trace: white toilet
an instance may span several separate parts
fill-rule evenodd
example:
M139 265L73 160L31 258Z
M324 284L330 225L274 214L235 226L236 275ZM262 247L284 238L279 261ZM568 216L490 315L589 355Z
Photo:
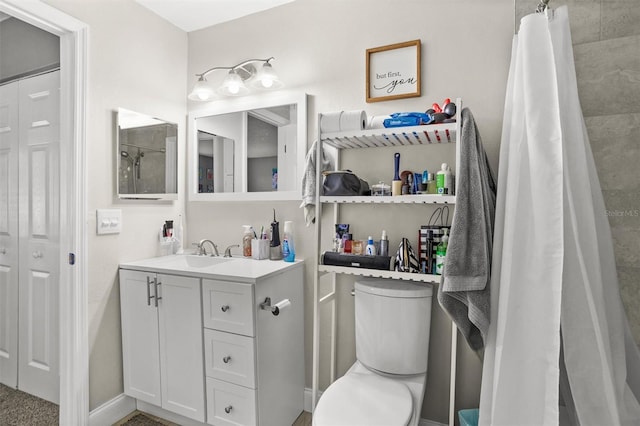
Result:
M432 285L398 280L368 279L355 282L356 361L346 374L334 382L324 391L313 413L313 426L413 426L418 424L423 400L427 369L432 297Z

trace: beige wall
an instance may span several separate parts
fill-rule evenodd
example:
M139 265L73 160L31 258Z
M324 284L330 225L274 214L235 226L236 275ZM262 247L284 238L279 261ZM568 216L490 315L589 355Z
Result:
M185 204L184 195L176 202L122 202L115 199L113 109L125 107L180 123L179 141L185 141L186 86L193 84L193 74L215 65L230 65L247 58L276 56L274 63L289 89L309 92L309 143L314 139L317 112L341 109L365 109L370 115L424 109L446 97L462 97L475 115L492 163L496 167L511 40L514 29L514 8L511 0L398 1L378 0L304 0L187 35L129 0L44 0L50 4L90 25L88 161L89 188L88 211L89 247L90 401L91 410L122 392L119 307L116 275L118 262L155 255L155 233L163 220L177 217ZM638 159L637 129L638 115L638 85L623 77L640 71L637 60L638 26L633 24L640 13L635 0L570 2L580 92L608 206L613 212L638 210L637 176L633 171ZM189 242L208 236L222 247L240 242L241 224L268 225L275 206L280 221L295 220L298 257L306 257L306 332L307 386L311 385L311 304L313 231L302 226L302 214L297 202L251 203L186 203ZM364 49L419 38L423 44L423 97L371 104L364 103ZM427 394L422 417L441 422L447 421L449 322L434 304ZM623 295L631 313L637 312L638 217L611 217ZM370 210L347 210L343 218L356 226L358 235L378 234L384 222L393 246L428 216L409 207ZM350 280L340 281L339 294L338 368L341 375L354 360L353 309ZM459 357L458 408L477 406L481 364L474 355L463 349ZM369 181L391 178L391 151L348 153L344 162ZM122 208L124 228L120 235L99 237L94 234L96 208ZM403 156L407 168L430 162L430 153ZM528 0L517 0L517 18L532 7ZM633 329L638 339L640 321L635 316ZM180 144L181 165L185 165L185 146ZM617 75L614 86L597 82L610 80ZM186 187L181 173L180 191ZM324 366L328 352L323 346Z
M309 146L315 137L317 113L338 110L365 109L370 115L404 111L424 111L434 102L440 102L447 97L461 97L474 113L492 163L496 166L512 35L514 31L514 9L512 0L494 0L490 1L460 0L444 2L409 0L398 1L378 0L299 0L271 10L189 34L189 86L195 81L194 74L215 66L228 66L249 58L275 56L274 66L290 91L299 90L309 94ZM305 343L307 370L307 387L311 386L313 252L314 237L312 228L305 228L299 202L258 203L254 202L218 203L186 202L189 241L208 237L222 247L240 242L243 224L268 225L272 217L272 208L276 208L280 222L294 220L297 255L306 259ZM365 49L419 38L422 43L422 96L418 98L367 104L365 100ZM351 224L357 237L363 239L370 234L378 238L383 228L390 234L390 247L396 247L402 236L414 237L418 226L426 223L431 212L430 208L379 206L375 210L365 207L347 209L341 220ZM428 384L422 417L443 423L447 422L450 324L435 301L432 324ZM340 279L339 286L338 374L342 375L355 359L353 319L352 279ZM342 162L371 183L392 178L392 149L355 150L344 155ZM478 407L481 362L460 340L459 377L457 386L459 408ZM419 149L405 151L401 163L402 168L421 170L439 165L442 151ZM322 366L326 367L328 356L327 335L322 333ZM327 368L323 368L322 381L324 387L328 383ZM333 220L326 214L325 224ZM193 103L190 108L201 107Z
M118 106L179 123L179 158L182 163L185 157L185 136L187 37L185 33L130 0L45 0L51 5L89 25L88 123L87 136L88 214L88 308L90 355L90 410L123 392L119 297L117 274L118 263L156 255L157 231L165 219L176 219L183 210L183 198L175 202L121 201L116 199L114 112ZM96 236L95 213L98 208L122 208L123 231L120 235ZM181 192L185 185L182 178L179 184Z
M638 77L640 73L640 24L640 3L636 0L565 0L552 3L554 7L568 5L579 95L582 108L611 227L621 295L636 342L640 342L640 222L640 139L640 86ZM516 16L519 20L530 8L528 0L516 0Z

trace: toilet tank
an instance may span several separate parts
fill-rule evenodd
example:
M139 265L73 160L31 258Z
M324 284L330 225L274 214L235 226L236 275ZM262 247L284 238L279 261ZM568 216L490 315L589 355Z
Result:
M392 374L421 374L427 371L432 299L433 290L430 284L388 279L365 279L356 281L355 286L356 352L357 359L369 368Z

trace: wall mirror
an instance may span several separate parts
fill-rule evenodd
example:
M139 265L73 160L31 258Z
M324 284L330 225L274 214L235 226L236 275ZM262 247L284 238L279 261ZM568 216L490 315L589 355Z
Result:
M147 199L174 200L178 198L177 190L178 186L177 177L177 141L178 125L173 123L119 107L117 111L117 148L116 153L118 197L122 199Z
M189 113L189 149L188 184L190 201L274 200L295 200L301 198L301 182L306 151L307 128L306 124L307 106L306 93L272 93L271 94L247 98L237 98L211 103Z

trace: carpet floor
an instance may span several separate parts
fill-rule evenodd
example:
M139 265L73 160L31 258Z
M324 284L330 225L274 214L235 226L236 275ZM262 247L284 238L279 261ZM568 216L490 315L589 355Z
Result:
M7 426L58 426L59 409L57 405L34 396L0 384L0 425Z
M18 390L0 384L0 426L58 426L59 410L57 405L42 399ZM136 411L112 425L114 426L179 426L174 423L161 419L149 414ZM294 423L293 426L311 426L311 414L304 411Z

